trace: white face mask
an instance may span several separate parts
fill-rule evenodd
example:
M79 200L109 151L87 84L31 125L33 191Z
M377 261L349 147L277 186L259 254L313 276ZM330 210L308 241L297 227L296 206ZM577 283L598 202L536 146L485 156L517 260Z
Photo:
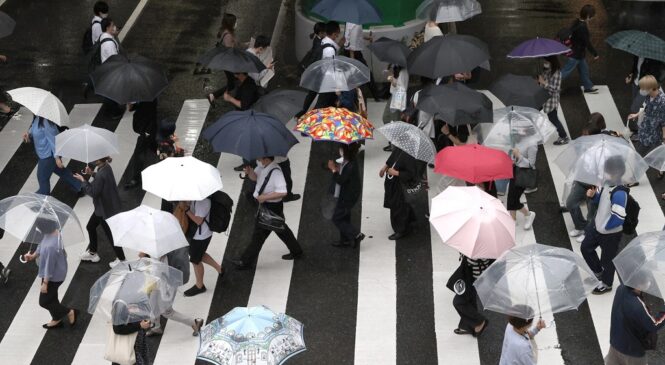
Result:
M264 166L261 160L256 160L257 166L264 167Z
M550 62L545 62L544 61L543 66L545 69L549 69L551 66Z
M344 157L344 153L342 149L339 149L339 153L340 157Z
M647 96L649 93L649 91L641 89L640 88L639 93L642 96Z

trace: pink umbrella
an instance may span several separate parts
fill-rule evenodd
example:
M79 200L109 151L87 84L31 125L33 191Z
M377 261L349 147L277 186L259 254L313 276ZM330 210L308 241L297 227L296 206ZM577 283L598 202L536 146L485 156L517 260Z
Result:
M473 258L495 259L515 245L515 222L500 201L476 187L454 187L450 186L433 199L430 214L430 221L444 242L468 257Z

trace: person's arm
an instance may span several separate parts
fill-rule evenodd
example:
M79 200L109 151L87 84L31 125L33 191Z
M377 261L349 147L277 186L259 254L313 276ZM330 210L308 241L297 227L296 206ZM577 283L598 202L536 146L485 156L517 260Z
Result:
M237 99L232 96L227 92L226 91L223 95L223 99L228 102L235 106L237 108L241 110L242 110L242 105L241 101Z
M274 186L274 191L270 193L263 193L257 196L256 198L259 203L262 203L269 200L274 200L284 198L287 194L287 188L285 179L281 170L278 169L271 174L269 182L271 180Z
M627 202L627 196L626 191L618 190L611 193L611 213L610 218L607 223L605 228L608 230L621 226L624 222L626 214L625 210Z
M551 94L553 94L559 91L561 87L561 71L557 71L553 73L547 78L543 78L543 81L542 86Z
M122 335L128 335L137 332L141 329L141 322L134 322L130 323L121 325L113 325L113 330L115 334Z
M202 216L198 216L196 212L191 210L191 205L190 208L186 209L185 213L187 217L199 226L202 225L205 220L206 217L209 213L209 209L208 212ZM205 204L206 203L200 202L197 203L201 204ZM196 202L194 206L196 209Z
M93 198L99 197L102 193L104 189L105 183L104 173L100 174L97 172L92 182L86 181L81 175L77 174L73 176L82 182L82 187L85 193Z
M590 34L587 26L583 26L583 32L584 42L586 45L586 47L590 53L594 56L594 59L597 59L599 57L597 52L593 46L590 39Z
M659 313L657 317L652 316L647 307L645 303L638 297L637 299L638 303L631 303L628 308L637 313L637 318L630 318L635 321L636 325L645 331L649 332L653 332L658 330L665 326L665 313Z
M345 165L345 166L341 173L339 171L339 166L336 167L336 170L333 171L333 179L337 184L342 185L346 184L351 178L352 174L352 170L355 166L355 163L351 162L350 162Z

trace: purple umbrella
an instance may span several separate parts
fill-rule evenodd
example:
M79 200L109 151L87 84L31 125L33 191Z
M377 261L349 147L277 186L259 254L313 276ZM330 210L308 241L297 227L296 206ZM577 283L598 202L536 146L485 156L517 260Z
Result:
M507 56L509 58L535 58L561 54L570 52L570 49L557 40L536 37L536 38L525 41L512 50Z

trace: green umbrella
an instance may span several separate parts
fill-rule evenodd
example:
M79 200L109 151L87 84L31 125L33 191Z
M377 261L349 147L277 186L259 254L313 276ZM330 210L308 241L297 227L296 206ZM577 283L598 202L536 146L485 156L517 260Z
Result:
M637 56L665 62L665 41L658 37L647 32L634 30L627 30L615 33L606 39L607 43L614 48L622 50Z

